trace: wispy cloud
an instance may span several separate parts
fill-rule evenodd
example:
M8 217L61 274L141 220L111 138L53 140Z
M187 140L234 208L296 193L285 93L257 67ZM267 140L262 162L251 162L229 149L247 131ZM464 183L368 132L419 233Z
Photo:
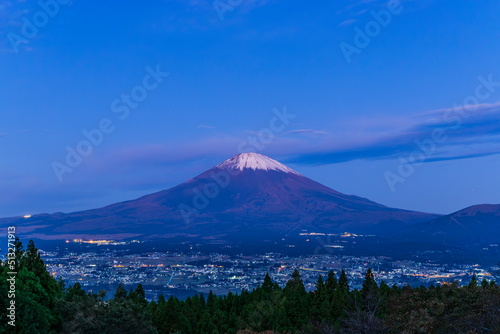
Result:
M352 24L356 22L356 20L354 19L348 19L346 20L345 20L338 25L340 26L344 26Z
M297 130L292 130L285 133L285 135L295 134L300 135L316 136L320 135L319 136L327 135L328 133L329 132L319 130L311 129L295 129Z
M338 13L338 14L342 13L347 12L354 16L358 16L361 15L367 11L367 8L374 8L382 6L386 6L388 1L386 0L362 0L358 1L352 1L347 5L344 6Z
M471 158L496 154L500 153L500 103L436 110L416 115L407 119L396 118L385 120L386 128L377 127L376 122L374 128L360 128L355 125L350 128L349 133L358 135L357 142L353 142L346 138L344 147L334 144L322 143L322 148L309 152L295 155L289 158L289 162L320 165L345 162L360 159L388 159L412 152L419 149L419 145L433 138L433 133L438 132L442 134L442 141L434 143L435 147L432 154L421 161L424 162ZM392 127L392 131L386 130ZM365 123L369 124L369 120Z

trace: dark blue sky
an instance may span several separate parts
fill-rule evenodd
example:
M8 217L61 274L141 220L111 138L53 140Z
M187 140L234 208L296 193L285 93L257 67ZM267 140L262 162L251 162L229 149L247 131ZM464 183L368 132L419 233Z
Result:
M389 206L446 214L477 203L499 203L500 97L500 2L492 0L478 1L429 0L413 1L346 0L310 2L290 0L152 1L43 1L8 0L0 3L0 159L0 216L75 210L98 207L174 186L245 149L263 153L336 190L365 197ZM291 116L278 126L273 119L286 111ZM80 149L79 157L67 157L69 151Z

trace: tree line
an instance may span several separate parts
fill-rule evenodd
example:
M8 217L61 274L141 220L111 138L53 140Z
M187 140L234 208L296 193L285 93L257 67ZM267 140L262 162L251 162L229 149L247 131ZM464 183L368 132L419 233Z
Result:
M299 271L295 270L285 286L281 288L267 273L262 284L252 291L243 290L238 294L229 293L223 296L198 294L181 301L171 295L167 300L162 294L157 300L147 301L142 284L128 291L120 284L112 298L106 300L104 292L96 293L86 292L79 283L67 286L50 275L34 243L30 241L25 250L20 240L15 241L15 268L9 267L8 261L0 262L0 333L53 333L90 334L95 333L112 334L135 333L221 334L230 333L245 334L264 333L268 334L323 333L500 333L500 287L493 281L483 280L479 283L475 275L467 286L455 284L425 287L389 286L383 282L377 282L372 271L368 269L361 289L351 289L345 270L341 270L338 275L331 270L326 277L320 275L316 282L314 291L306 291ZM15 296L15 326L9 325L10 286L8 272L16 271Z

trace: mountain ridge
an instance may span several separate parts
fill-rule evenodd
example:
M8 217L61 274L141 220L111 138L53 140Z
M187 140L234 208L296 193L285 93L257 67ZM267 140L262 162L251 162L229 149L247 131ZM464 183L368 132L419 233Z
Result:
M500 204L480 204L471 206L437 218L428 222L424 222L411 227L411 232L414 237L424 236L450 243L465 243L497 242L500 238Z

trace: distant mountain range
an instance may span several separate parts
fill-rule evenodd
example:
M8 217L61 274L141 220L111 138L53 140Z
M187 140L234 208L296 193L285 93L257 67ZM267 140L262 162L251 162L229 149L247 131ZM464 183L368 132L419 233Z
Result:
M102 208L71 213L39 214L28 218L18 217L0 219L0 226L13 225L18 226L18 236L50 240L71 239L115 239L142 238L147 239L170 238L222 243L238 240L276 239L296 234L301 230L337 233L347 231L357 233L369 233L381 235L398 235L413 232L419 235L440 236L455 238L465 235L481 235L492 229L498 232L500 205L484 205L469 208L447 216L390 208L361 197L341 193L314 181L264 155L253 153L242 153L175 187L133 200L107 206Z

